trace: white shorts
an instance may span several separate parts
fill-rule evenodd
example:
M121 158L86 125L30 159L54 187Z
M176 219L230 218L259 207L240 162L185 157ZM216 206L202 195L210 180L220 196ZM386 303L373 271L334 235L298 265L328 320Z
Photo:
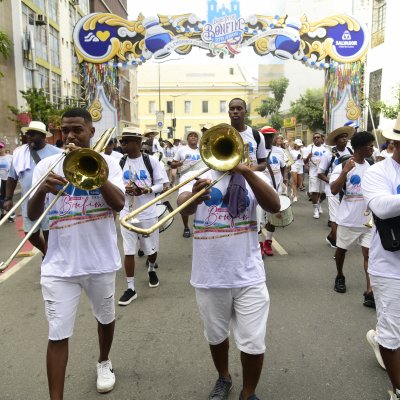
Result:
M144 253L146 255L151 255L159 251L159 231L158 229L154 232L148 236L144 236L135 232L129 230L125 228L121 225L121 233L123 240L123 249L125 255L135 255L137 251L138 242L140 247L140 248ZM159 221L156 217L152 219L145 220L136 226L146 229L154 225Z
M114 300L116 272L102 274L94 274L68 278L56 277L42 277L41 280L42 293L45 304L45 312L49 325L49 339L55 341L71 337L73 333L74 324L81 293L82 289L84 290L89 299L93 314L99 323L106 325L112 323L115 319L115 307Z
M400 280L370 275L371 284L373 289L377 315L376 340L381 346L388 349L395 350L400 348Z
M309 176L309 193L325 193L325 182L321 180L317 177L311 176Z
M197 304L204 324L204 334L209 344L214 345L218 345L228 338L229 334L229 325L231 324L237 348L241 351L248 354L263 354L265 351L265 339L270 300L268 290L265 283L250 287L227 289L220 289L216 288L208 289L195 288Z
M29 232L36 222L37 221L31 221L27 216L23 216L23 229L25 233ZM33 233L34 233L40 230L44 231L48 231L49 229L49 219L48 215L46 215L37 228Z
M336 243L337 247L342 249L347 250L354 246L356 244L369 249L370 247L372 235L371 228L365 227L357 227L355 228L338 225L337 232L337 236Z
M338 196L332 196L334 195L330 196L327 196L329 212L329 220L336 223L337 214L340 203Z
M291 165L290 170L292 173L303 174L303 167L304 167L303 165L299 165L295 163Z

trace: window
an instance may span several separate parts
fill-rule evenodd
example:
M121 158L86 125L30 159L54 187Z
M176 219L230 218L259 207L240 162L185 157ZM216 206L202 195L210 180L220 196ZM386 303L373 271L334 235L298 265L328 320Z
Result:
M167 109L167 113L173 113L173 101L167 101L166 108Z
M37 68L37 84L39 89L42 88L48 100L50 100L49 83L49 71L48 69L38 65Z
M185 101L184 104L184 111L186 114L190 114L191 112L191 101Z
M372 25L371 44L371 48L378 46L384 42L385 34L386 12L386 0L374 0L373 7Z
M227 111L227 101L223 100L221 101L220 102L220 113L226 113Z
M72 82L72 98L76 100L79 100L80 98L80 89L81 89L79 84Z
M156 105L155 101L149 101L149 106L148 110L149 114L155 114L156 112Z
M72 42L71 41L70 46L71 56L72 76L78 78L79 78L79 65L78 60L76 56L74 47Z
M58 106L61 107L61 76L53 72L51 73L52 85L52 103Z
M47 38L46 25L41 25L43 26L36 26L35 29L35 46L36 56L41 58L46 61L48 61L47 46Z
M48 0L48 14L51 19L56 22L58 22L58 1L56 0Z
M371 104L378 102L381 98L381 93L382 73L382 69L379 69L370 73L369 92L369 100ZM372 110L374 123L376 128L379 124L379 114L376 110ZM372 132L373 127L370 115L368 115L368 123L367 130Z
M32 2L40 9L43 11L45 11L45 0L33 0Z
M186 135L191 128L192 130L192 127L190 126L185 126L184 128L184 132Z
M59 34L57 30L50 26L49 31L50 51L50 63L56 67L60 67L60 63L59 44Z
M208 113L208 101L202 101L202 112L204 113Z

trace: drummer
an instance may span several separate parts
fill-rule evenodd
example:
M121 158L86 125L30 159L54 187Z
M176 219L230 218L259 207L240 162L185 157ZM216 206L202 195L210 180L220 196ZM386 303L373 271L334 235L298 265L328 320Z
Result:
M272 185L278 193L282 193L283 189L287 183L287 175L284 150L280 147L272 145L277 132L275 129L269 126L265 126L259 130L264 136L266 150L268 155L267 158L268 165L264 172ZM275 226L268 222L268 216L266 212L259 207L258 208L258 212L261 218L261 225L259 231L259 239L261 251L261 255L273 256L272 241L273 234L275 230ZM262 233L261 226L265 226L266 234Z

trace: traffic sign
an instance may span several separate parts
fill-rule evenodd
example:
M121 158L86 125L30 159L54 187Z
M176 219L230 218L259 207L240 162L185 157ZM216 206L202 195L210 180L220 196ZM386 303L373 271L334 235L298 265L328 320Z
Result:
M163 128L164 124L164 111L157 111L156 113L156 117L157 127L161 129Z

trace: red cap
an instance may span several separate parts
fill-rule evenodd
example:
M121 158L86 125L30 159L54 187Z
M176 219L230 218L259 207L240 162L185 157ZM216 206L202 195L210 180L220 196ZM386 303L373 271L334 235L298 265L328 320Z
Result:
M277 129L276 131L273 127L269 126L266 126L262 127L259 131L264 134L273 134L277 133Z

